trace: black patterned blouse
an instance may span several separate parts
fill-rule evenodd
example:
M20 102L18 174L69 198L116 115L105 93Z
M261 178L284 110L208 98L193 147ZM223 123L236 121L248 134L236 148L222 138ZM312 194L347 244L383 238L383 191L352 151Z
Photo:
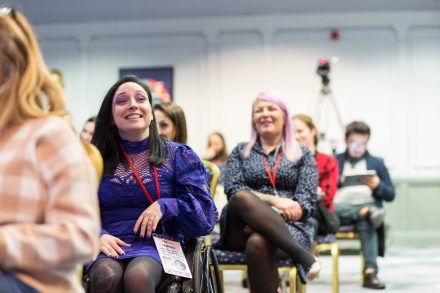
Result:
M306 249L310 251L313 237L313 226L311 216L315 207L318 182L318 173L314 157L306 147L301 146L303 156L296 162L288 161L283 153L281 161L277 169L276 178L276 186L277 194L281 197L290 198L298 202L303 210L303 216L298 222L285 222L292 236ZM239 144L231 153L226 163L225 178L225 192L229 200L237 192L243 190L251 190L267 194L275 194L267 174L262 156L262 154L266 157L270 170L273 170L277 157L275 150L266 156L258 140L247 158L242 155L242 151L246 144L244 143ZM222 213L221 219L222 237L227 226L227 219L228 207L227 204Z

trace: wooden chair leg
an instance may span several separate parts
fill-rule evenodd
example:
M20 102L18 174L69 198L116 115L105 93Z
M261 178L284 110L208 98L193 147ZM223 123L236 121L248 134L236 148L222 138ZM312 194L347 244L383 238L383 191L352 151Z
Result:
M293 268L289 270L289 279L290 293L294 293L298 292L296 291L297 283L296 285L297 272L296 268Z
M297 273L296 281L297 279L296 284L297 284L296 291L299 293L306 293L306 285L302 283L298 274Z
M336 242L331 244L331 253L333 264L332 281L332 285L333 293L339 293L339 250L338 245Z
M362 250L360 251L361 257L361 263L362 261L361 266L361 285L363 284L364 280L365 264L365 257L362 251Z
M220 281L219 279L219 281L222 287L224 292L225 292L225 288L224 277L224 270L219 268Z

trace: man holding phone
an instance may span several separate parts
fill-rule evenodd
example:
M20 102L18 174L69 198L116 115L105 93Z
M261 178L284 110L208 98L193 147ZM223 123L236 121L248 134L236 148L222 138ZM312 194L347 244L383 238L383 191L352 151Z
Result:
M383 201L393 201L395 196L395 191L383 159L373 156L368 152L367 147L370 136L370 128L365 122L359 121L355 121L346 126L345 140L347 147L345 152L337 155L340 173L340 187L336 195L334 200L336 211L341 220L342 225L353 224L357 233L358 231L361 244L361 248L365 257L365 262L364 281L363 286L367 288L376 289L385 289L385 284L380 281L377 276L378 269L377 262L377 256L384 256L384 229L383 220L385 211L383 209ZM345 177L354 174L362 177L359 185L351 185L344 186Z

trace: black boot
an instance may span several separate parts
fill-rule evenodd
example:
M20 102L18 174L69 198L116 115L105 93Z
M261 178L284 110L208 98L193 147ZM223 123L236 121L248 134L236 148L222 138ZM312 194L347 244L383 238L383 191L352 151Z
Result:
M364 280L363 287L373 289L385 289L385 284L378 279L376 271L371 273L368 273L364 274Z

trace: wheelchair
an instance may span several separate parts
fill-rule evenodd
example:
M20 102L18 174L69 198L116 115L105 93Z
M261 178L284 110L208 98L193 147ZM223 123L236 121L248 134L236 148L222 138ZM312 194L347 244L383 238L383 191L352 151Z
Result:
M181 277L166 274L159 285L158 292L163 293L188 293L192 292L199 293L222 293L223 291L217 259L215 252L211 246L205 244L203 237L192 239L188 239L184 242L186 243L185 254L188 263L191 268L192 279L188 279Z
M184 251L188 264L191 269L192 279L182 277L168 274L164 274L160 283L156 289L156 293L223 293L222 283L221 285L219 268L215 252L210 245L206 245L203 237L185 239L185 247ZM91 293L89 285L89 276L85 274L82 278L82 283L87 293Z

